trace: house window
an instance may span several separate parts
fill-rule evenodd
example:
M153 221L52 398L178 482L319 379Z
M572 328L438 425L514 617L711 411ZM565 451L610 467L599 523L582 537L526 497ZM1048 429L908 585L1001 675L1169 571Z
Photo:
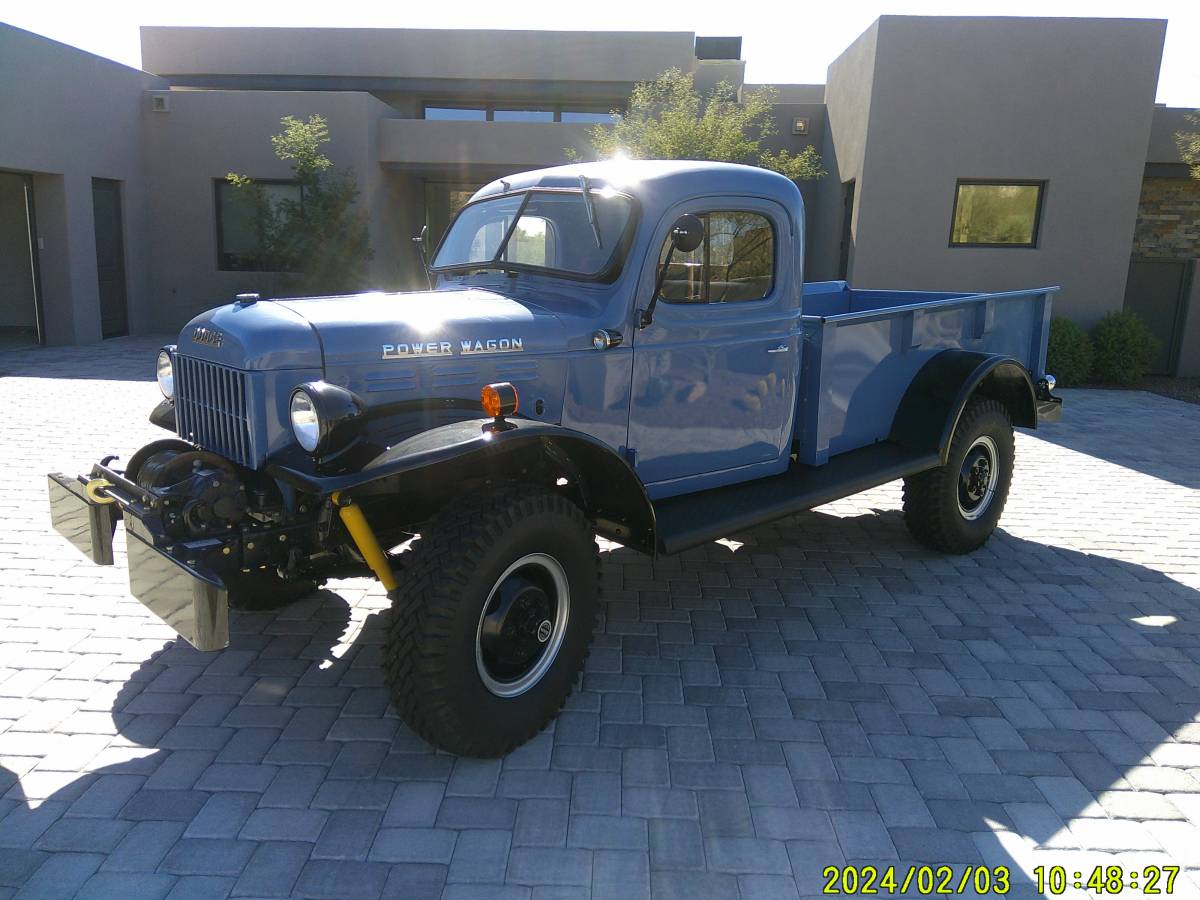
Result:
M598 110L592 111L573 109L562 109L560 122L569 123L598 124L610 124L614 121L611 112L606 110L602 111Z
M424 111L424 118L428 120L459 121L486 121L488 117L488 111L482 108L425 106Z
M770 220L757 212L721 211L698 215L704 224L704 242L690 253L674 252L662 288L661 300L678 303L717 303L761 300L770 294L773 282L775 235ZM666 241L660 256L660 263L665 260L670 244Z
M985 247L1036 247L1037 243L1045 182L1023 182L969 181L961 179L957 184L952 219L950 246Z
M303 206L303 193L300 183L289 181L259 180L254 183L262 192L236 187L223 180L217 180L216 185L216 210L218 269L229 271L280 271L280 266L272 257L269 220L284 211L287 203Z
M423 115L426 120L460 121L555 122L593 124L599 123L610 124L613 120L610 108L583 103L564 105L551 104L543 105L536 103L517 105L502 105L483 103L469 103L462 105L440 105L435 103L423 106Z
M497 108L493 112L494 121L523 122L555 122L555 111L551 109L501 109Z

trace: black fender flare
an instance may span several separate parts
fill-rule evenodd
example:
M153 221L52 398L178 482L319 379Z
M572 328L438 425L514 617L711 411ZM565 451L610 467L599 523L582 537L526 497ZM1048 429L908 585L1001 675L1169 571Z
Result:
M1014 425L1031 428L1037 428L1037 403L1035 389L1028 371L1018 360L1008 356L956 349L947 349L935 355L919 370L900 401L889 435L890 439L912 449L936 450L943 465L947 462L952 439L962 413L970 399L977 394L994 398L1006 407Z
M266 472L300 490L324 496L337 492L347 499L399 493L418 472L429 483L459 484L463 479L483 474L499 478L510 477L532 462L546 462L556 470L576 476L579 499L601 535L642 552L653 554L655 546L655 514L643 484L626 460L606 444L585 433L554 424L514 418L498 429L492 419L470 419L429 429L386 449L354 472L324 476L279 463L269 464Z
M173 433L177 431L175 407L173 400L163 398L149 414L149 422Z

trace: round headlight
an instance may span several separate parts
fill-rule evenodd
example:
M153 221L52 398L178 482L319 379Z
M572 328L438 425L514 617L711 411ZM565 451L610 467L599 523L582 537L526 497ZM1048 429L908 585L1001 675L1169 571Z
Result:
M173 399L174 394L173 375L173 361L170 353L166 350L160 350L157 357L156 371L157 381L161 391L166 399Z
M297 441L304 450L311 453L315 451L320 441L321 433L321 422L313 399L303 389L297 389L292 395L290 403L290 416L292 428Z

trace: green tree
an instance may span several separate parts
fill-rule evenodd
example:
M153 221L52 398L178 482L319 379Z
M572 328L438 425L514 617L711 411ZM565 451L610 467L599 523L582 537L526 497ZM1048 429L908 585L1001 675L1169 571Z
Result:
M596 155L604 159L622 153L631 158L705 160L744 163L774 170L793 180L815 179L825 175L819 154L810 146L795 155L785 150L774 152L763 148L762 142L777 132L771 110L778 96L777 89L767 86L744 92L739 103L737 91L729 82L721 82L704 96L696 89L692 75L672 67L654 80L635 84L626 112L613 111L614 125L594 125L589 140ZM568 156L575 159L578 155L569 148Z
M299 200L281 196L248 177L232 172L226 176L257 229L259 240L258 261L263 268L284 273L282 288L293 292L312 295L357 291L364 286L371 253L366 216L355 206L359 193L352 168L335 168L321 148L331 140L326 120L321 115L311 115L306 122L289 115L281 119L282 131L270 137L274 153L281 160L289 163L300 189Z
M1190 167L1192 178L1200 179L1200 132L1193 132L1177 132L1176 139L1182 158ZM1200 109L1195 112L1187 115L1187 121L1200 128Z

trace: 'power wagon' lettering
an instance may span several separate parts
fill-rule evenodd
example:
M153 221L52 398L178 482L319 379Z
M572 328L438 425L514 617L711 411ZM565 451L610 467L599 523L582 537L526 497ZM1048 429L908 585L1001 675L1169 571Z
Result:
M473 340L461 340L460 345L462 354L494 353L501 352L523 352L523 338L501 338L499 339Z
M514 337L506 338L472 339L462 339L458 341L459 351L456 355L451 341L435 341L382 344L382 358L386 359L503 353L516 352L523 352L523 338Z

